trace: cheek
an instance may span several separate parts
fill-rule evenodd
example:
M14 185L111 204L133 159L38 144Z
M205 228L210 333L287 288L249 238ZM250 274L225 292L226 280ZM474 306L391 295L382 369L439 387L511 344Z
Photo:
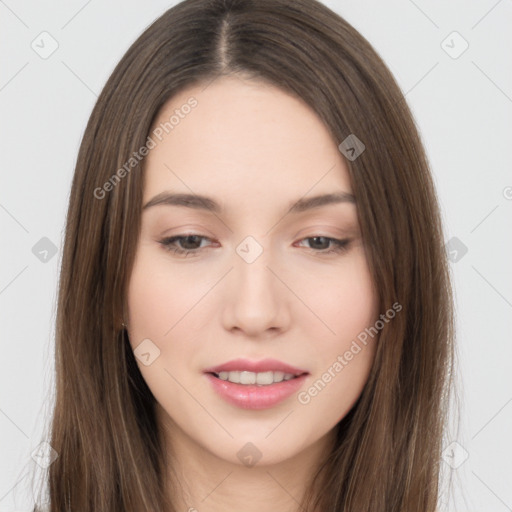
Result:
M187 370L199 368L200 364L196 361L200 352L200 347L208 344L205 335L209 333L208 327L211 323L211 311L205 308L205 299L218 278L218 275L208 276L170 265L167 254L159 254L142 246L134 264L128 290L128 319L130 344L134 350L145 340L149 339L155 344L160 354L154 365L146 367L138 362L142 373L150 379L150 374L155 368L166 369L177 377L186 378ZM187 360L187 365L182 364Z
M192 280L189 273L176 271L170 273L169 265L164 256L155 257L150 251L143 248L135 262L130 281L128 293L128 304L131 333L136 334L135 339L141 336L152 337L163 342L175 336L182 324L186 324L190 317L189 313L202 294L205 280Z
M173 287L169 286L159 274L142 260L134 268L130 283L128 295L129 322L131 338L135 341L141 338L160 338L172 325L171 313L175 310L174 305L177 301Z
M329 328L326 339L329 346L335 346L340 350L349 345L352 339L375 321L378 313L377 297L363 251L358 251L351 258L347 258L339 271L333 271L328 279L324 279L321 286L314 289L318 290L311 299L313 305L319 316Z
M312 387L302 403L306 402L309 395L319 415L323 411L330 417L333 425L343 418L359 396L366 382L372 365L378 337L369 337L366 330L374 325L378 317L378 300L366 261L362 253L358 253L351 259L347 258L341 271L333 274L332 278L323 285L318 293L310 297L314 308L329 330L323 329L326 334L319 336L317 328L315 352L314 379L309 383ZM315 336L312 324L309 328L309 337Z
M150 352L151 362L147 365L137 356L137 363L143 377L157 400L161 403L172 400L166 407L184 407L186 397L181 391L180 383L186 383L187 387L192 393L194 382L188 382L190 369L195 367L195 354L197 350L197 343L200 337L193 333L199 323L197 317L200 308L193 308L203 294L203 282L193 281L188 273L169 272L169 265L165 258L143 249L137 256L132 272L128 289L128 324L129 342L136 355Z

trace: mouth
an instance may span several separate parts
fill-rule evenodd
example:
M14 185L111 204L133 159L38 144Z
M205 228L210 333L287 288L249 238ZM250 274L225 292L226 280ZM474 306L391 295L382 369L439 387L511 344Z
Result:
M305 385L309 372L304 372L297 375L280 371L254 372L232 370L234 371L205 372L205 376L214 390L223 400L239 409L256 410L269 409L285 401L294 395Z
M205 372L220 380L236 384L247 386L269 386L280 383L280 382L292 380L308 374L308 372L289 373L281 371L267 371L263 372L241 371L233 371Z
M216 366L204 369L204 373L210 374L221 380L228 381L235 384L250 385L270 385L294 379L309 373L307 370L296 367L277 359L269 358L257 361L243 358L237 358Z

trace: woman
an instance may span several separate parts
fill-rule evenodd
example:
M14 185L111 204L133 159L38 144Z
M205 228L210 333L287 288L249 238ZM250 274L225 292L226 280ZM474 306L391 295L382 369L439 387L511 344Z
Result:
M56 340L57 390L49 441L58 456L48 468L50 511L239 510L429 512L437 510L440 454L451 380L453 344L452 298L438 204L426 157L414 121L395 80L369 43L343 19L316 0L186 0L167 11L138 38L114 70L94 108L81 144L71 191L61 273Z

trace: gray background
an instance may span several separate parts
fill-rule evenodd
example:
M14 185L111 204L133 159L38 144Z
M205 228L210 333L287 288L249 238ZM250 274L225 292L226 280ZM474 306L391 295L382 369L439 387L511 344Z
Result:
M511 139L512 87L511 53L512 1L453 2L398 0L384 2L336 0L324 3L339 13L370 41L394 74L411 106L430 160L442 208L455 287L459 352L458 376L462 408L460 428L447 439L443 474L454 477L453 491L442 496L446 511L512 511L512 363L512 255L511 218L512 208ZM67 200L80 139L97 96L116 63L139 34L173 3L158 1L66 1L48 2L0 0L0 48L1 168L0 219L2 234L0 277L0 304L2 315L0 422L0 511L29 510L32 501L28 475L35 463L31 457L41 441L53 382L53 345L56 291ZM56 51L44 60L38 52L51 49L52 37L58 44ZM470 45L461 55L464 40ZM45 30L52 36L39 36Z

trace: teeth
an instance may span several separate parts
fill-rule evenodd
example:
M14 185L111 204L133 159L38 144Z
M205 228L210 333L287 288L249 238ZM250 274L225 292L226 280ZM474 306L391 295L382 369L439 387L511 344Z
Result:
M227 380L233 383L238 383L246 385L256 384L257 385L268 385L280 382L284 380L289 380L295 377L293 374L289 374L279 371L274 372L270 371L257 373L248 371L231 371L229 372L223 371L218 374L218 377L222 380Z

